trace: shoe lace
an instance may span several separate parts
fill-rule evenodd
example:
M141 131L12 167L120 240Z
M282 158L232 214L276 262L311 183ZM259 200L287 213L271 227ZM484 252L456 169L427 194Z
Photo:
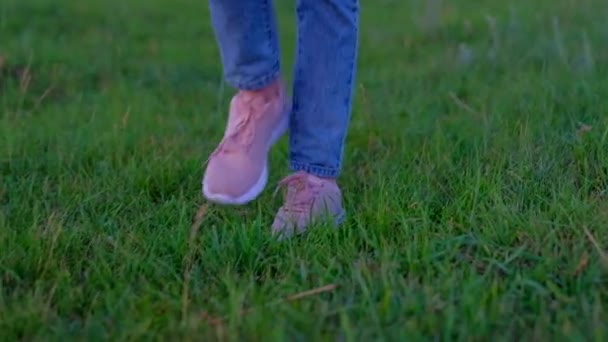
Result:
M226 137L224 137L211 156L214 156L220 153L227 153L232 151L245 149L247 151L250 147L255 136L255 122L254 118L255 112L252 97L245 97L241 103L237 112L238 117L237 122Z
M314 205L316 198L318 197L319 187L310 182L306 173L302 172L298 172L287 177L280 181L274 193L274 195L282 188L287 188L287 194L285 202L282 208L283 211L287 213L298 213L298 214L310 212L310 210Z

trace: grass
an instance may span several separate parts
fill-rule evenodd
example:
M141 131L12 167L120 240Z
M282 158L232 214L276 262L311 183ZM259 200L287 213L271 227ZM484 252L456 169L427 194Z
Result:
M280 201L267 190L259 200L243 208L210 207L193 226L197 210L205 208L199 191L202 164L223 133L226 105L233 91L224 85L205 0L87 1L7 0L0 3L0 178L0 340L364 340L578 340L605 341L608 337L608 119L608 32L606 3L600 0L476 1L363 1L357 94L341 180L349 217L340 231L318 226L302 237L280 243L273 240L268 229ZM291 70L294 45L293 3L279 3L285 71ZM286 140L273 151L270 188L288 172Z

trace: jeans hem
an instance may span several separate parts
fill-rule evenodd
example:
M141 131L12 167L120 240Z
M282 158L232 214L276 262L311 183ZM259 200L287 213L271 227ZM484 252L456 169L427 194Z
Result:
M318 177L325 178L336 178L340 173L340 168L329 168L316 166L305 163L294 161L290 161L290 167L293 172L303 171Z
M280 65L277 63L270 72L262 75L251 80L232 80L228 79L227 83L239 90L253 91L262 89L266 87L276 81L280 75Z

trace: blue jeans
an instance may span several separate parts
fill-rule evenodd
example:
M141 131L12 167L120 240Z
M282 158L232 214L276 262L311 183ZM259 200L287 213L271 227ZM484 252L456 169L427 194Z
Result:
M304 171L320 177L337 177L340 173L346 136L351 114L357 58L359 6L359 0L297 0L298 37L292 100L293 106L290 114L289 149L290 166L293 171ZM209 0L212 23L218 44L227 83L236 88L244 90L255 90L265 87L277 79L281 74L280 52L275 15L272 0Z

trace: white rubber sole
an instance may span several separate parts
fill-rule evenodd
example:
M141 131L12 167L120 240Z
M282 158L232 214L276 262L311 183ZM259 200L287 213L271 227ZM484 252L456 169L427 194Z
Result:
M203 195L208 201L225 205L243 205L257 198L265 188L268 180L268 162L267 159L259 178L253 186L253 187L240 197L235 198L228 195L209 191L208 185L203 180ZM287 111L276 130L274 130L268 145L267 148L267 154L269 153L271 148L284 134L287 130L289 122L289 114Z

